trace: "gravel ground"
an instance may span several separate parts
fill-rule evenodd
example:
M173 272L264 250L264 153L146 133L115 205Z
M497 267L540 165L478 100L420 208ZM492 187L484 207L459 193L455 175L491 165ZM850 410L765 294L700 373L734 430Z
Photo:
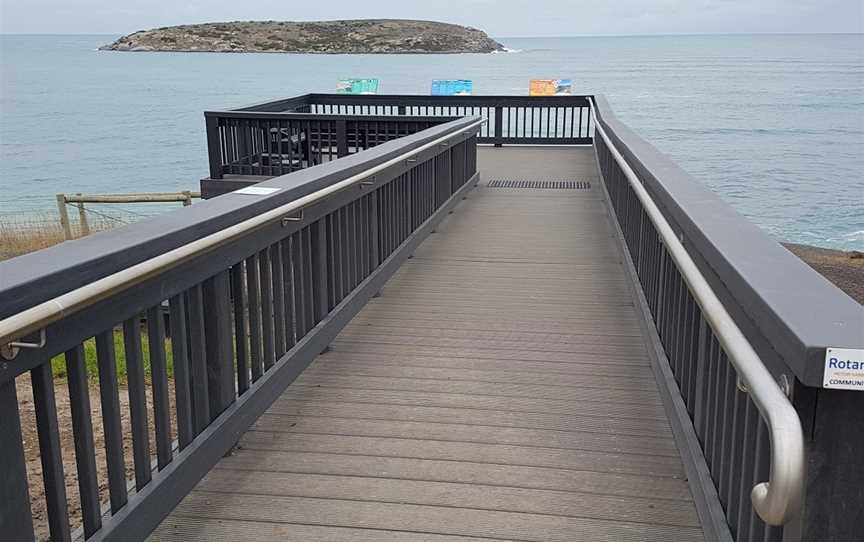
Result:
M864 253L856 251L847 252L799 244L786 243L782 245L797 256L859 303L864 305Z

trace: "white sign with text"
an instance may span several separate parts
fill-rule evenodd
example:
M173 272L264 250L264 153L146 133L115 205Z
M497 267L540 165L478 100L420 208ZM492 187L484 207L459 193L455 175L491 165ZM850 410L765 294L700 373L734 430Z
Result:
M826 348L825 367L823 381L823 388L864 391L864 350L860 349Z

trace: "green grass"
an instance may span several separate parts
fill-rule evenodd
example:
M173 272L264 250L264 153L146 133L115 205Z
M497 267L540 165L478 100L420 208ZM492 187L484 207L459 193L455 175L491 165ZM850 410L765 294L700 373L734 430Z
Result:
M127 372L123 336L122 332L114 330L115 357L119 384L127 384ZM89 379L93 381L98 380L98 368L95 339L88 339L84 344L85 363ZM147 334L143 333L141 338L145 372L145 380L150 383L151 375L151 369L149 343ZM64 379L67 375L65 358L62 354L52 358L52 372L55 379ZM170 338L166 338L165 344L166 366L169 379L173 377L173 359Z

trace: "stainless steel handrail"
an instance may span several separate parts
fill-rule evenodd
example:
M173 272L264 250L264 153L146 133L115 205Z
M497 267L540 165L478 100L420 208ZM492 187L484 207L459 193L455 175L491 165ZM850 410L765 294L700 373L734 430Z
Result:
M159 255L75 289L6 318L0 321L0 345L7 345L71 314L96 303L118 292L129 288L145 280L202 254L226 244L249 232L285 218L287 214L296 212L334 193L348 188L390 167L403 163L409 158L462 134L475 129L487 121L481 118L456 131L445 135L362 172L283 205Z
M770 436L771 456L769 481L756 484L751 491L751 500L754 508L761 519L771 525L783 525L795 516L800 509L803 487L805 458L803 432L798 414L780 387L716 295L635 173L608 137L591 99L590 107L593 112L595 132L600 134L637 196L703 313L768 427Z

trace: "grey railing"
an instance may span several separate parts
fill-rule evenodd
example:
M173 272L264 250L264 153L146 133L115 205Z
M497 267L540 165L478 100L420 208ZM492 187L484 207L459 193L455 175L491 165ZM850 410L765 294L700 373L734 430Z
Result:
M222 179L225 175L276 176L303 169L371 148L385 142L425 130L430 127L452 121L455 117L429 117L316 114L254 111L209 111L205 113L210 179Z
M229 194L174 213L0 263L0 344L3 356L0 365L0 489L0 534L8 540L34 540L34 534L16 382L30 372L48 521L52 541L72 539L75 525L69 519L51 360L66 366L84 539L91 540L142 540L237 440L244 431L327 345L476 181L476 133L484 120L468 117L382 144L375 149L261 183L254 193ZM108 495L99 491L85 349L90 351L95 341L108 477ZM127 371L132 444L131 458L124 453L115 345L122 349ZM155 434L155 465L150 448L147 391L152 393ZM169 399L168 361L174 371L174 406ZM134 464L134 488L128 489L124 466Z
M851 450L862 452L862 431L850 417L849 404L864 404L856 392L821 389L826 348L832 347L861 348L864 344L864 310L718 198L617 120L603 97L595 97L596 156L611 207L629 255L647 314L654 326L671 373L672 405L680 405L682 448L694 447L688 474L699 489L703 525L714 525L718 540L842 540L854 535L856 516L837 512L825 497L829 487L863 503L861 492L837 481L864 478ZM817 475L807 469L830 458L833 463ZM849 428L845 436L836 433L841 427ZM837 419L823 417L831 410Z

